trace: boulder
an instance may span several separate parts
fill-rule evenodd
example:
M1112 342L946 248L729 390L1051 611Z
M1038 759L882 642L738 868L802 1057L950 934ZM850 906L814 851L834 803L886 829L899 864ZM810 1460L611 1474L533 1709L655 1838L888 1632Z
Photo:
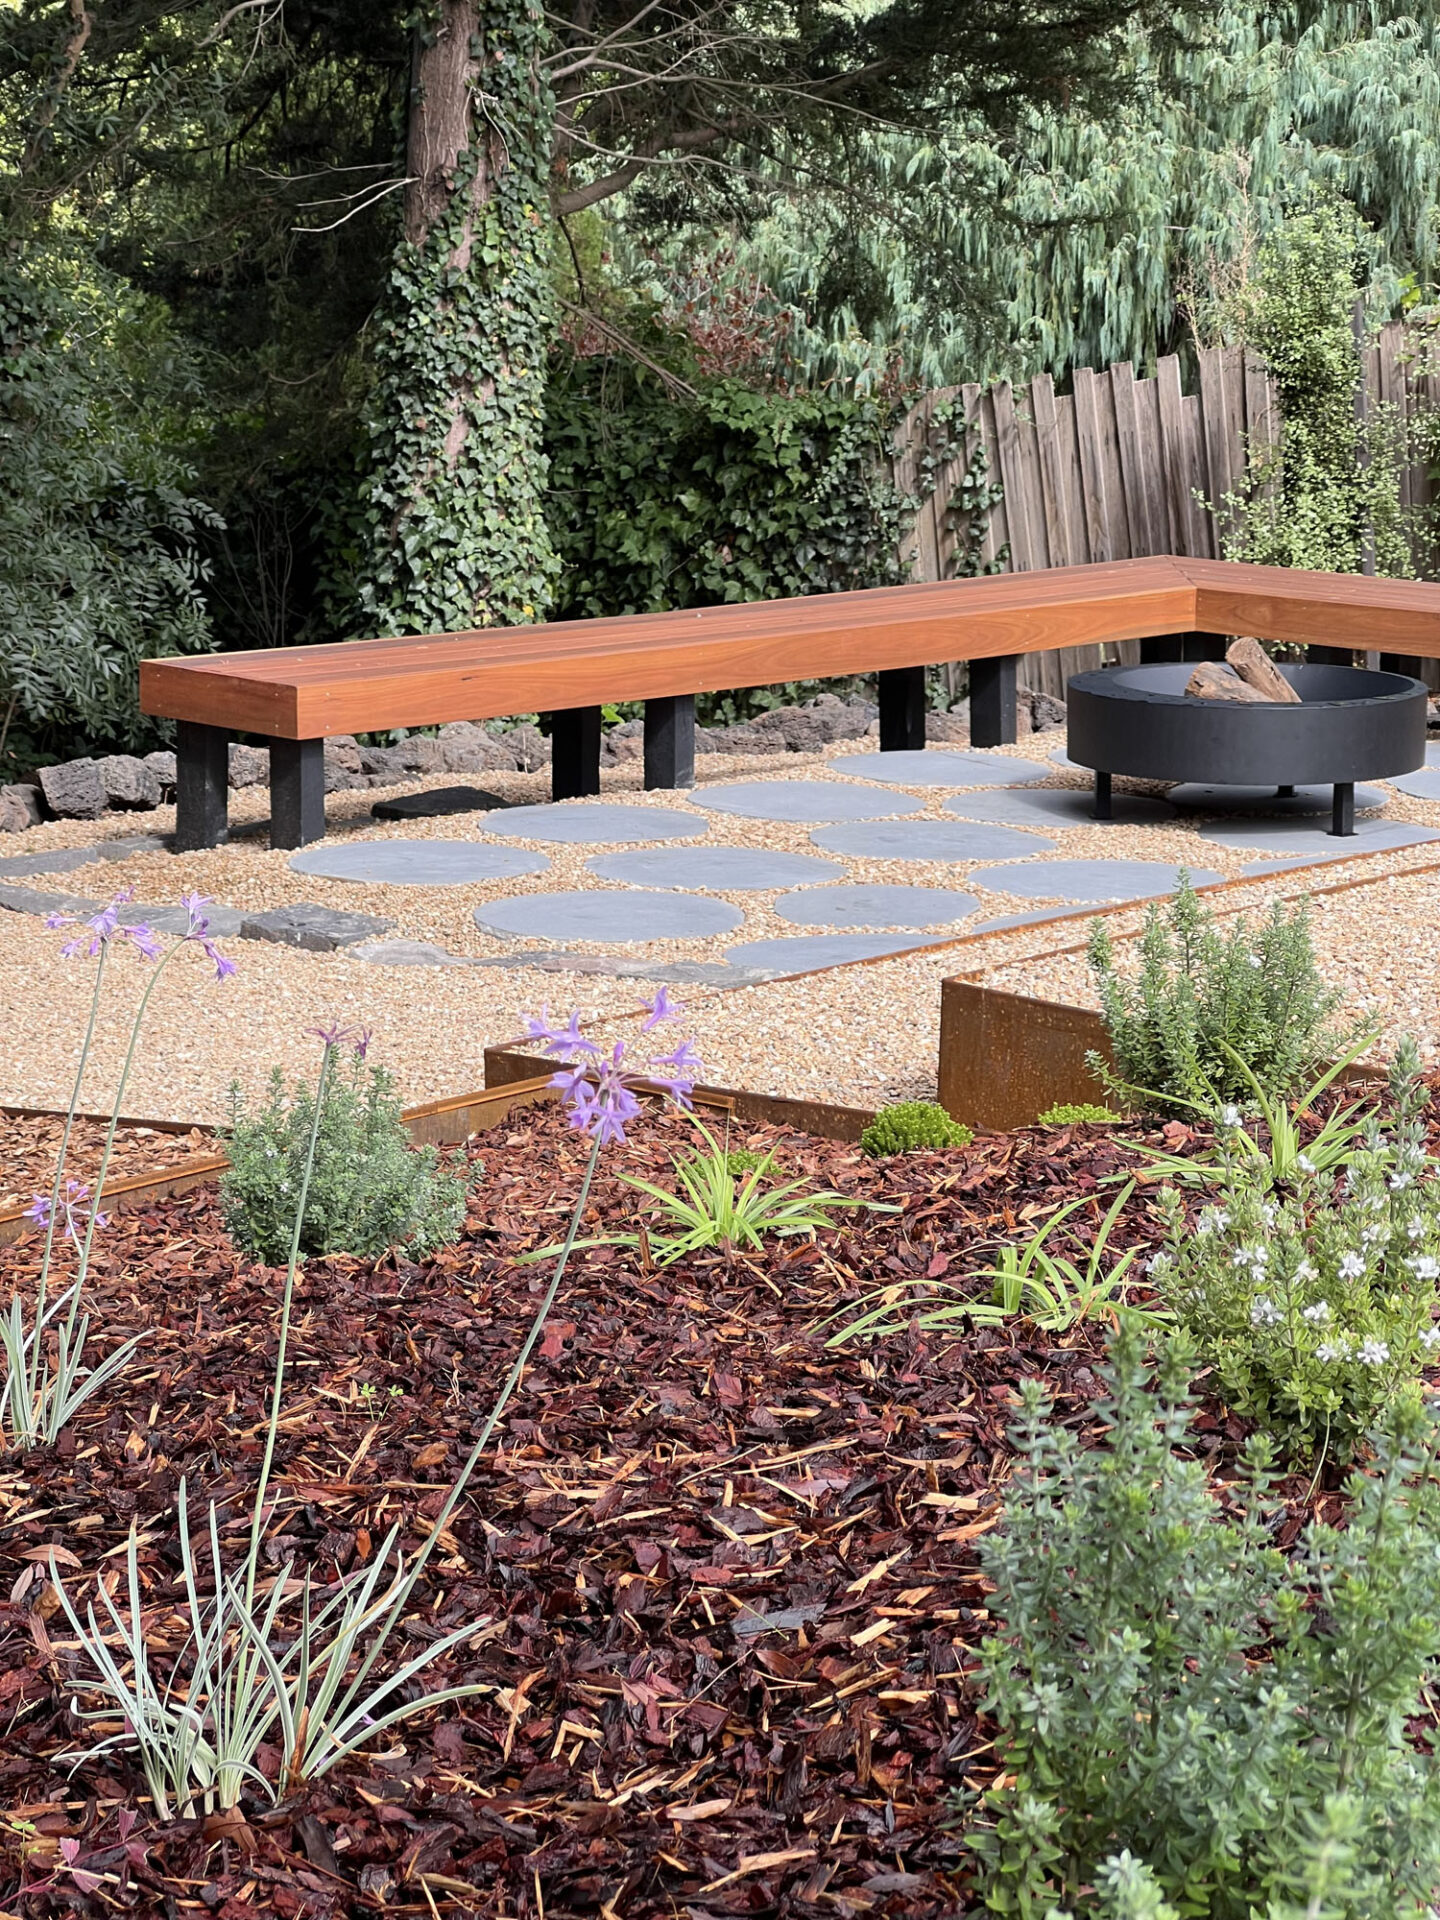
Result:
M144 756L144 763L155 775L160 785L163 798L167 790L173 796L177 778L177 765L175 752L167 750L157 750Z
M550 742L535 725L527 722L507 730L501 735L491 737L513 756L513 764L519 771L536 771L550 764L551 754Z
M436 737L428 735L417 735L403 743L398 750L405 755L405 765L414 773L427 774L445 771L446 766L443 747Z
M0 785L0 832L22 831L41 822L40 788L27 783Z
M403 745L388 747L368 747L360 749L360 770L372 779L379 778L386 784L403 784L412 774L411 756Z
M1216 662L1201 662L1195 669L1185 687L1186 696L1199 699L1219 700L1241 703L1269 703L1266 695L1241 678L1229 665Z
M242 918L238 935L245 939L267 941L319 952L335 951L384 934L395 925L391 919L336 910L309 903L301 903Z
M969 744L969 702L962 701L947 712L927 712L925 720L925 736L927 743L956 744Z
M240 789L267 782L269 777L269 750L231 742L229 746L228 783L232 789Z
M443 725L433 743L439 764L432 770L454 772L512 771L517 767L516 755L505 743L504 736L498 737L476 723L461 720Z
M106 811L107 796L97 762L88 757L40 769L37 776L46 806L51 813L60 818L96 819Z
M152 810L160 804L160 781L155 772L140 759L131 755L112 755L102 757L95 763L109 806L125 810Z
M1226 649L1226 660L1243 681L1258 690L1267 701L1286 704L1301 704L1300 695L1278 670L1258 640L1252 637L1238 637Z
M1033 730L1038 732L1065 726L1067 721L1067 708L1064 700L1038 690L1031 690L1028 695Z

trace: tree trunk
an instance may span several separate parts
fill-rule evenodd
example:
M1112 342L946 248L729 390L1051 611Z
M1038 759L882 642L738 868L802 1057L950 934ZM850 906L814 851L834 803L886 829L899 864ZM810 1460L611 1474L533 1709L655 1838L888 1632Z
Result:
M514 623L543 617L557 569L543 513L546 465L542 449L545 368L552 332L546 185L554 113L539 63L544 18L533 0L433 0L415 36L403 225L375 356L378 375L368 414L370 467L363 490L368 549L362 560L358 599L367 631L420 632Z

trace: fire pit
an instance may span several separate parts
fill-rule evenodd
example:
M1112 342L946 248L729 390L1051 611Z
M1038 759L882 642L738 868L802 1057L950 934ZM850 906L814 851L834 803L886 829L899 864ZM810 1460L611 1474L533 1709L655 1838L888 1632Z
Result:
M1298 704L1264 701L1235 703L1187 697L1184 690L1195 668L1189 664L1168 663L1096 670L1071 677L1067 690L1069 758L1095 772L1095 818L1110 819L1113 774L1167 782L1197 781L1224 786L1274 786L1281 796L1301 784L1325 783L1333 785L1332 834L1354 835L1354 783L1412 771L1425 763L1427 690L1421 681L1400 674L1333 665L1282 665L1279 669L1301 698Z

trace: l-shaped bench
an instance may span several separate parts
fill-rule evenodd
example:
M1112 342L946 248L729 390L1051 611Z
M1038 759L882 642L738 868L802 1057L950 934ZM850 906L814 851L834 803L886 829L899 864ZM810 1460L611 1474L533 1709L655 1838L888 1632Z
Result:
M330 736L542 712L552 716L552 794L557 799L598 793L602 703L643 700L645 786L675 788L693 785L694 694L787 681L878 672L882 750L924 746L926 666L965 658L970 664L972 743L1006 744L1016 737L1016 665L1020 654L1139 638L1145 659L1204 658L1235 633L1312 646L1312 657L1348 660L1355 649L1378 650L1393 660L1440 656L1440 586L1164 556L1137 560L664 613L142 662L139 699L144 712L177 720L177 851L217 845L227 831L228 742L234 735L260 736L270 748L271 844L297 848L325 834L323 741Z

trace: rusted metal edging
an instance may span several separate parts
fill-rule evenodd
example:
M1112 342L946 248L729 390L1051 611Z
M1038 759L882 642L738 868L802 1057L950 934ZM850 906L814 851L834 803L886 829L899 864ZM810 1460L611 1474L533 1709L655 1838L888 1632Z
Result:
M404 1109L401 1115L413 1142L418 1145L451 1146L503 1121L515 1110L557 1098L549 1083L552 1066L542 1075L519 1078L499 1087L428 1102ZM98 1199L109 1212L120 1212L164 1198L179 1196L223 1174L230 1164L226 1155L217 1152L214 1156L197 1157L175 1167L109 1181ZM31 1226L22 1208L0 1210L0 1246L12 1244ZM159 1132L182 1133L204 1129L200 1123L133 1121L122 1120L121 1125L153 1127ZM64 1113L49 1109L6 1107L0 1110L15 1117L65 1118ZM76 1115L108 1123L109 1115Z

